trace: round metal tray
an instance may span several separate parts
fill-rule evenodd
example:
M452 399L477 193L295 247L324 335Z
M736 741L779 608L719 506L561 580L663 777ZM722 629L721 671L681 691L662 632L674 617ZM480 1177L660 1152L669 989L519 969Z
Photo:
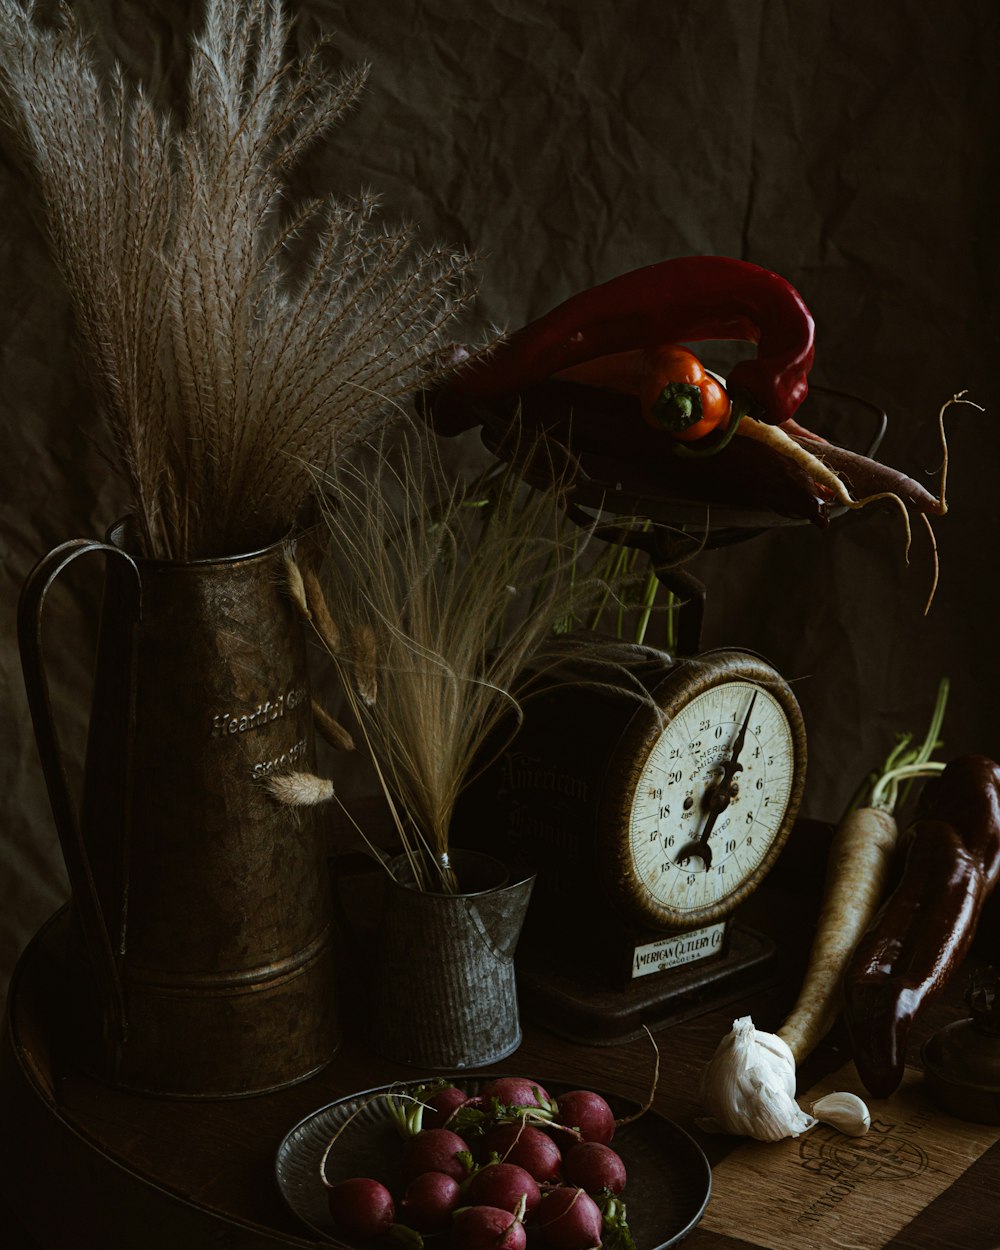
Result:
M326 1175L332 1183L355 1176L375 1176L397 1194L401 1183L397 1168L402 1143L381 1093L412 1091L423 1082L410 1082L360 1092L316 1110L291 1129L280 1145L275 1163L278 1186L292 1210L311 1229L341 1247L354 1243L337 1241L328 1212L326 1192L320 1180L320 1163L332 1137L345 1125L327 1160ZM663 1250L680 1242L700 1221L711 1191L711 1170L705 1154L689 1135L671 1121L651 1110L617 1130L612 1144L625 1163L629 1181L622 1196L627 1204L629 1225L638 1250ZM482 1074L474 1078L464 1074L449 1079L472 1096L495 1074ZM607 1092L602 1093L617 1117L633 1114L637 1105ZM541 1081L547 1092L555 1098L575 1087L557 1082Z

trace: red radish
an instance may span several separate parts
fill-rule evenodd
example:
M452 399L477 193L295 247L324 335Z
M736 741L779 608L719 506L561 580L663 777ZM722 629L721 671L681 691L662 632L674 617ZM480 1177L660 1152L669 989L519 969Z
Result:
M617 1195L625 1188L627 1177L625 1166L620 1156L608 1146L597 1142L590 1141L577 1143L564 1156L563 1177L567 1183L585 1189L589 1195L607 1189Z
M444 1173L435 1171L420 1174L408 1183L400 1202L400 1210L407 1224L421 1232L437 1232L446 1228L461 1198L461 1187L456 1179Z
M465 1141L452 1131L442 1128L433 1128L422 1131L404 1143L402 1155L402 1168L404 1179L408 1181L425 1172L442 1172L460 1181L465 1179L469 1172L468 1162L459 1156L469 1153L469 1148Z
M345 1180L329 1188L327 1195L331 1217L338 1233L359 1240L373 1239L387 1233L394 1223L395 1213L393 1198L384 1185L374 1179L358 1177Z
M466 1093L457 1087L449 1086L442 1089L426 1100L426 1106L423 1114L422 1125L423 1129L439 1128L444 1127L455 1111L469 1101Z
M578 1128L582 1141L595 1141L606 1145L610 1143L614 1135L616 1126L615 1116L606 1100L595 1092L584 1090L566 1092L558 1098L557 1113L557 1123L568 1128Z
M458 1209L452 1222L451 1244L461 1250L524 1250L526 1243L526 1235L523 1223L508 1211L488 1206L472 1206Z
M487 1164L472 1179L466 1192L470 1204L496 1207L514 1212L523 1198L525 1213L532 1213L541 1201L541 1192L537 1183L530 1173L521 1167L509 1162Z
M552 1101L546 1091L538 1082L519 1077L501 1077L487 1081L480 1090L480 1096L486 1104L495 1097L503 1106L536 1107L548 1109Z
M501 1162L511 1163L523 1168L539 1183L549 1183L558 1179L562 1162L562 1154L556 1143L544 1131L522 1122L500 1124L489 1132L484 1139L483 1148L486 1156L496 1152Z
M537 1213L537 1226L545 1243L554 1250L599 1250L602 1243L601 1237L603 1222L599 1207L581 1188L561 1186L552 1190L544 1196Z

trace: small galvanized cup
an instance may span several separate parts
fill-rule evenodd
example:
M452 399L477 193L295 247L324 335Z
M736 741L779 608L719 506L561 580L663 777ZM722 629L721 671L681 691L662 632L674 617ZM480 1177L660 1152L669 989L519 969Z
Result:
M376 946L377 963L371 1022L373 1047L386 1058L433 1071L485 1067L513 1053L522 1038L513 957L534 884L534 875L520 876L511 882L506 866L490 855L455 849L450 856L464 893L444 894L425 892L408 883L405 856L391 863L396 879L386 883L384 909Z

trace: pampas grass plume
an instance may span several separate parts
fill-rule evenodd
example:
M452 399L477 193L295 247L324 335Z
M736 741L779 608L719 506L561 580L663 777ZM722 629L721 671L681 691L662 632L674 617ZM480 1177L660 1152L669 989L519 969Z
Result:
M315 698L311 704L315 727L322 737L330 746L339 751L352 751L356 749L353 737L343 724L330 714Z
M314 569L307 565L301 572L308 616L325 647L334 656L338 655L341 649L341 632L331 612L319 578Z
M310 622L312 615L308 603L303 576L299 566L290 553L286 552L283 557L288 581L289 593L304 619Z
M376 636L371 626L364 622L352 626L350 630L352 662L352 670L355 688L363 703L370 708L376 705L378 694L378 662Z
M335 791L331 781L309 773L299 772L272 775L264 780L265 787L278 802L288 806L316 806L333 798Z
M286 58L291 23L282 0L207 0L203 26L193 43L186 97L167 115L117 67L103 80L71 6L62 4L56 25L39 22L33 0L0 0L0 120L16 140L32 172L44 203L52 251L65 279L95 393L133 497L138 545L146 556L175 559L229 556L270 545L296 526L320 469L370 437L402 409L398 400L451 369L445 347L455 337L454 320L472 301L471 258L463 249L417 247L412 227L379 225L372 195L290 202L287 179L306 153L358 101L368 70L360 66L333 78L324 65L328 44L320 41L301 61Z

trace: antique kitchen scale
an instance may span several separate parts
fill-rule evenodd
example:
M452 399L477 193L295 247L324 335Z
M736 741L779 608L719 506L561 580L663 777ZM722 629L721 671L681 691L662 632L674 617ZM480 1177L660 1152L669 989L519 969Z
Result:
M766 978L775 947L771 940L740 923L739 909L772 869L795 822L804 788L807 750L802 714L789 684L765 658L738 648L698 651L706 590L677 562L684 543L714 548L741 542L777 525L803 524L784 516L663 497L643 466L627 466L575 446L578 474L567 503L567 513L586 527L607 515L647 518L642 528L601 527L601 536L644 550L663 585L680 599L677 655L645 647L620 686L571 669L526 702L520 731L461 797L456 819L479 846L534 869L538 878L517 956L522 1013L573 1040L604 1045L705 1009ZM834 399L839 438L873 453L885 432L885 413L853 396L814 386L820 404ZM509 460L510 412L501 408L477 411L483 442L494 453ZM521 475L540 486L550 468L529 460Z

